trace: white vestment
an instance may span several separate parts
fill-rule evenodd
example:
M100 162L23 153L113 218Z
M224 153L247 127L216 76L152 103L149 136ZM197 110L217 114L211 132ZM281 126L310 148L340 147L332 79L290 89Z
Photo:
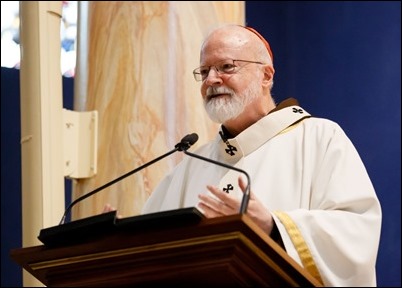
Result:
M326 286L376 286L376 274L375 267L381 228L381 207L372 184L362 161L353 144L338 124L326 119L312 117L296 103L286 106L271 113L232 139L224 139L219 135L212 141L199 148L193 153L243 169L250 175L251 190L272 214L284 244L286 252L301 265L311 271L307 266L312 262L319 279ZM160 183L144 206L142 214L197 206L199 193L209 193L206 188L207 184L215 185L241 198L243 193L238 186L237 178L241 173L187 155Z

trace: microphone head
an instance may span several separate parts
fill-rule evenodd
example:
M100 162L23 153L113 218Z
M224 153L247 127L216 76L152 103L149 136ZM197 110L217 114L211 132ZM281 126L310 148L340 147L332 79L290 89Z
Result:
M182 140L174 147L180 151L184 151L190 148L194 143L198 141L198 135L195 133L191 133L193 134L189 134L182 138Z
M181 142L189 143L187 144L192 145L197 142L199 137L198 136L196 133L191 133L193 134L189 134L182 138Z

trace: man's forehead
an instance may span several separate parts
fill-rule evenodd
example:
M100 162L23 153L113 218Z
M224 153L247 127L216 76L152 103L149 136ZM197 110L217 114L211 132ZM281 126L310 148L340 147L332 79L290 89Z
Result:
M203 44L201 51L210 54L212 49L221 49L225 48L230 49L239 49L240 52L249 54L253 51L257 52L261 44L264 45L269 55L271 62L273 62L273 54L270 45L266 39L257 31L251 27L239 25L231 25L219 28L210 33Z
M236 35L231 35L227 37L212 37L207 41L204 44L201 50L201 59L208 57L224 59L236 57L239 57L245 53L252 53L252 49L249 39L245 39L240 37Z
M204 46L209 45L219 45L233 47L239 46L240 47L245 45L250 42L250 36L248 31L244 29L238 29L236 26L231 28L219 29L210 34L204 43Z
M202 50L200 56L200 63L203 65L210 65L215 64L224 60L244 58L245 50L248 51L247 49L243 49L241 45L237 46L229 45L215 46L211 45L209 46L205 46L205 49Z

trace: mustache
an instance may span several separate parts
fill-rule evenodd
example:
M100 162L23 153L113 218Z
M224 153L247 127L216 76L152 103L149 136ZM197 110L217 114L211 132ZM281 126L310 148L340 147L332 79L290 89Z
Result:
M231 89L226 87L221 86L219 87L210 87L212 86L208 87L206 93L207 99L211 99L212 98L216 95L221 94L228 94L232 96L236 93Z

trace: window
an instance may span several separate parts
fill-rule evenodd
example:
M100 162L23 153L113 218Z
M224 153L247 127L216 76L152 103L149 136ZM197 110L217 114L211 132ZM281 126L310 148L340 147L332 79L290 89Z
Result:
M11 68L19 68L20 63L20 59L19 18L19 1L1 1L1 66ZM70 77L74 76L76 61L76 47L77 23L78 1L62 1L63 5L62 9L61 32L60 30L61 40L61 71L63 76Z

